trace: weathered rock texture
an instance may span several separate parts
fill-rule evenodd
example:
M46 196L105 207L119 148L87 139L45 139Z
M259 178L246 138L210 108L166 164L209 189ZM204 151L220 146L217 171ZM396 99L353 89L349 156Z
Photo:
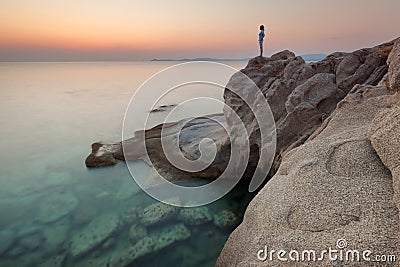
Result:
M330 261L328 257L318 262L283 262L278 260L276 254L273 261L257 259L257 252L267 245L269 250L314 250L319 251L330 248L336 249L336 240L345 239L348 245L346 249L371 250L374 254L399 255L399 215L400 117L399 98L400 38L394 46L390 43L371 49L365 49L349 54L336 53L317 63L305 64L299 59L294 71L289 71L294 59L287 63L289 55L277 61L285 71L269 75L268 67L274 59L255 59L248 64L254 66L249 72L265 91L277 120L278 136L278 158L282 157L281 163L275 175L250 203L242 223L231 235L218 259L217 266L386 266L385 263L370 262ZM274 107L273 96L280 90L289 90L285 109ZM275 90L270 89L277 79L281 87ZM389 52L389 73L385 74L388 67L384 62ZM345 95L347 95L337 106L333 103ZM262 78L266 73L268 78ZM305 140L304 144L297 146Z
M303 143L335 109L337 103L345 97L356 84L376 85L388 71L386 61L393 45L393 41L374 48L358 50L352 53L333 53L320 62L307 63L300 57L296 57L291 51L284 51L274 55L270 58L264 58L258 57L251 60L242 72L252 79L262 91L269 103L276 122L277 134L277 147L274 167L272 171L272 175L279 166L283 153ZM234 75L228 84L227 88L233 88L235 92L226 89L224 95L225 101L233 110L224 110L228 125L232 125L233 112L237 112L245 124L250 137L250 143L252 150L250 164L254 164L258 157L257 152L260 145L260 136L258 124L248 106L239 98L237 93L245 94L247 88L239 83ZM243 143L240 136L233 141L236 147ZM234 124L231 128L231 133L234 137Z
M139 159L152 164L156 169L164 178L172 180L186 180L192 177L212 179L216 178L225 170L229 156L230 147L226 146L222 147L228 137L227 133L222 125L226 124L225 118L223 114L215 114L209 116L183 120L173 123L162 124L147 130L135 132L135 137L124 141L126 146L129 146L129 152L123 154L123 146L121 142L109 144L103 143L96 143L92 144L92 153L87 157L85 162L87 167L102 167L116 164L118 160L125 160L125 155L129 161ZM177 137L179 132L179 143L180 149L184 156L189 159L194 160L200 156L199 143L206 137L213 140L217 150L219 152L211 165L202 171L196 172L187 172L176 167L170 163L163 152L161 141L162 130L163 132L163 138ZM180 151L174 151L175 154Z

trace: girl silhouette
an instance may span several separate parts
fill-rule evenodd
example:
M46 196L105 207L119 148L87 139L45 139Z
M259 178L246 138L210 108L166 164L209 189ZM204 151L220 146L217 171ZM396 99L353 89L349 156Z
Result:
M264 29L264 25L261 25L260 27L260 31L258 35L259 35L259 40L258 38L259 42L260 52L260 57L262 57L263 51L263 41L265 36Z

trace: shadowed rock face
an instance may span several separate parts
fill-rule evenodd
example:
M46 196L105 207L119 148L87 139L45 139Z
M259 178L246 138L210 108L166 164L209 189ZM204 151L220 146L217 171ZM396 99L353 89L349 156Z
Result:
M327 256L322 262L283 262L278 260L276 254L273 261L267 260L263 262L257 259L257 252L267 245L269 250L314 250L319 251L330 248L336 249L337 240L346 239L348 249L369 250L376 254L400 255L399 244L399 220L400 130L400 87L398 83L400 60L400 38L394 46L383 45L371 50L365 50L337 57L334 61L337 89L342 91L347 95L315 131L308 131L313 124L292 129L297 132L289 137L293 140L309 137L301 146L290 149L296 141L286 144L281 140L280 145L282 160L277 172L252 201L246 211L243 222L230 236L217 262L217 266L387 266L371 262L331 262ZM365 82L360 85L360 81L377 80L377 74L388 66L378 65L374 55L386 57L390 51L388 62L389 71L378 84ZM279 132L280 120L285 121L293 109L287 107L278 120L278 138L285 139L285 126ZM302 113L306 117L311 114L317 115L320 110L311 104L306 112ZM322 79L334 90L328 75ZM370 72L369 77L360 74L361 70ZM324 94L330 89L316 87ZM291 92L287 100L294 99ZM340 94L330 94L329 99ZM290 101L300 104L305 101ZM305 84L311 82L308 78Z

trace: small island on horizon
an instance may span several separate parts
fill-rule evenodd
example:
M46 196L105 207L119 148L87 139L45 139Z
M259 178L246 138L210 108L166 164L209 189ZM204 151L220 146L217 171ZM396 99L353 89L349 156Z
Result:
M213 61L217 62L230 61L248 61L252 59L250 57L246 58L221 58L203 57L200 57L196 58L192 58L172 59L162 59L154 58L149 61L158 62L170 61L175 62L180 62L185 61L183 62L198 61ZM319 61L323 59L328 55L326 54L306 54L304 55L299 55L306 61Z

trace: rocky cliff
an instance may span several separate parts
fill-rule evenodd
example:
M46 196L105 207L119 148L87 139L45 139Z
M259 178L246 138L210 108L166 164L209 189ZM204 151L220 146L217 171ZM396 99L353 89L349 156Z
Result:
M300 57L296 57L291 51L284 51L274 55L270 58L263 58L257 57L251 60L242 72L252 79L261 90L267 99L275 118L277 131L277 150L273 172L278 168L283 154L287 151L303 143L335 109L337 103L345 97L356 84L376 85L386 73L388 69L386 61L394 42L390 42L373 48L359 50L352 53L333 53L320 62L307 63ZM228 87L235 89L236 93L225 89L225 101L232 109L225 109L225 116L229 124L234 112L238 113L241 118L245 123L250 136L250 143L254 146L259 146L259 129L252 113L249 109L237 95L237 91L246 91L246 87L237 82L233 77ZM234 140L235 145L243 143L240 137Z
M315 130L333 111L339 101L343 99L356 84L376 85L387 72L388 68L386 61L394 43L390 42L373 48L359 50L352 53L333 53L320 62L306 63L300 56L296 57L291 51L282 51L269 58L259 57L250 60L247 66L241 72L247 75L261 90L268 102L276 122L277 138L277 150L271 174L275 173L285 152L303 143ZM237 113L244 124L250 137L250 158L244 177L251 177L258 163L260 150L264 149L260 142L260 129L253 112L238 95L246 96L249 90L248 86L253 86L245 81L242 74L237 74L232 76L224 93L225 102L230 108L224 109L224 114L211 115L207 117L190 119L164 125L160 125L148 130L136 132L134 138L125 141L125 145L129 146L132 153L124 155L121 142L109 144L97 143L92 144L92 152L85 161L87 167L102 167L116 164L120 160L132 160L141 159L147 161L151 160L154 167L166 178L172 180L190 179L192 177L201 177L209 179L215 179L224 171L230 156L230 149L232 144L236 147L243 147L245 137L236 130L241 128L236 126L234 119ZM180 149L187 158L194 159L199 156L199 144L204 137L210 137L215 143L218 151L217 156L207 169L200 172L188 172L178 169L170 163L160 149L161 143L161 127L167 128L166 135L174 136L181 132ZM223 125L227 124L229 135L218 123Z
M217 266L386 266L390 263L367 261L334 261L326 256L320 261L283 261L274 256L263 261L257 258L257 252L268 247L269 251L274 250L294 251L334 249L353 249L373 251L369 258L376 260L375 255L399 255L399 235L400 115L400 39L371 49L364 49L351 53L335 53L320 62L307 64L289 52L284 52L267 59L252 59L244 71L258 84L268 98L277 123L277 141L276 173L252 201L248 207L242 223L231 235L218 259ZM252 134L253 143L257 143L257 127L247 127ZM236 100L232 92L226 92L227 104ZM231 105L239 112L246 109L239 105ZM249 115L244 111L243 118ZM254 118L248 117L250 123ZM289 258L287 253L284 258Z

